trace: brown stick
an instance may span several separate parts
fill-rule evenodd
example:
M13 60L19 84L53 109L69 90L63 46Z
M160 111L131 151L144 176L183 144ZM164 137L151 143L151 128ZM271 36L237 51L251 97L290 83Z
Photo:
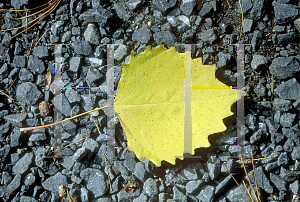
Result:
M24 128L20 128L20 132L21 132L37 129L49 127L51 126L65 122L79 117L90 113L96 111L106 108L111 107L113 107L113 105L109 105L111 106L106 106L99 108L97 108L93 110L86 112L83 113L70 118L68 118L64 120L54 123L48 124L49 125L40 126L32 127Z

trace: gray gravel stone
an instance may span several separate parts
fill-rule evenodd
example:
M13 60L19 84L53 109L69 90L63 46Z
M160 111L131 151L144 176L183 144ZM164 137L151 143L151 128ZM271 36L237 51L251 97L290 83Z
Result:
M223 191L228 185L228 184L232 179L231 175L228 176L218 184L215 190L215 193L216 195Z
M71 31L68 31L64 33L61 39L61 42L64 43L68 42L71 38L72 34L71 35ZM73 27L72 28L73 30Z
M84 36L85 40L92 44L97 45L100 43L100 35L99 31L95 25L93 24L88 24L88 26L84 33Z
M162 32L157 32L153 34L153 37L156 43L159 44L165 44L168 46L166 47L171 47L174 42L175 42L176 38L173 34L172 32L168 31L160 31Z
M8 70L8 64L7 63L3 63L5 64L1 67L0 72L0 79L3 79L7 77L9 73Z
M272 173L270 173L270 179L275 186L279 191L284 190L282 191L286 191L286 182L278 176Z
M221 168L220 159L215 159L215 161L211 163L208 163L207 166L209 172L209 176L210 176L212 180L217 179L221 172Z
M25 67L25 57L20 55L15 55L13 60L12 67L23 68Z
M224 23L220 23L219 25L223 34L228 33L229 29L229 26L228 25Z
M253 32L253 38L252 36L251 44L253 44L252 46L254 50L258 50L261 45L262 41L262 33L260 31L256 30Z
M127 46L123 45L119 45L118 49L116 50L114 54L114 58L119 61L123 59L127 54Z
M154 5L160 10L164 12L170 8L174 7L176 3L176 0L156 0L158 1L154 1Z
M244 13L252 8L252 1L250 0L241 0L240 2L242 7L243 13ZM242 13L241 10L240 5L238 0L236 3L237 8L237 12L241 14Z
M173 189L173 200L176 201L187 201L187 197L183 191L181 190L176 186L174 186Z
M273 103L278 110L285 111L285 112L291 109L292 107L292 105L290 101L288 100L281 99L279 98L275 98Z
M66 88L65 95L69 102L71 104L80 102L81 98L78 92L75 90L71 88L68 88L67 90Z
M79 69L81 64L81 57L72 57L71 59L70 57L69 66L69 70L76 73L76 71L77 73Z
M74 123L70 121L65 121L67 122L63 122L62 125L65 131L66 131L72 135L76 134L76 129L77 127L75 123L74 125Z
M143 190L145 190L145 193L150 197L156 197L158 194L158 190L157 183L152 178L148 178L143 185Z
M267 64L268 64L268 59L261 55L253 55L252 61L251 62L251 66L253 70L259 69L261 67Z
M48 178L43 182L42 181L42 185L44 189L58 194L59 186L62 185L66 187L68 187L67 178L67 176L63 175L59 172L58 173L53 176L52 176Z
M13 125L18 127L21 128L22 126L22 122L26 119L27 113L19 113L17 114L13 114L7 115L3 118L7 121Z
M214 192L215 188L212 186L209 185L207 186L203 189L202 190L200 193L197 197L200 201L207 202L212 202L213 200Z
M206 17L210 15L212 13L213 9L212 5L211 4L206 2L207 3L203 3L201 10L199 11L199 15L202 17Z
M33 55L36 56L41 59L45 59L50 56L49 55L48 48L46 46L36 46L33 50Z
M147 202L148 200L148 196L146 195L147 194L141 193L139 197L133 200L133 202Z
M123 188L117 195L118 201L122 202L126 202L131 201L136 198L140 195L140 190L137 190L133 192L126 192Z
M254 92L258 95L263 97L263 95L264 97L266 93L266 89L262 82L259 82L255 88L254 87Z
M200 180L190 181L186 184L186 190L187 194L194 194L200 191L200 190L203 186L205 184L203 180L201 178Z
M296 100L300 98L300 85L296 79L294 78L291 79L287 81L282 84L279 85L274 91L280 98L285 99L289 99Z
M30 0L11 0L11 7L12 5L15 9L19 9L22 7L20 6L27 5L28 5L29 1Z
M177 27L180 23L180 21L178 20L179 19L173 16L167 16L167 20L169 24L170 23L173 27Z
M31 135L29 139L29 141L35 142L36 141L41 141L46 140L47 137L45 133L45 128L41 128L39 129L35 129L33 130Z
M8 122L6 122L6 123L0 126L0 134L5 134L9 131L10 127L11 124Z
M299 179L300 173L299 171L293 171L287 170L283 167L281 167L280 170L280 177L286 181L287 182L291 182L297 179L298 177Z
M75 152L75 154L73 155L73 159L76 161L80 161L85 157L87 153L87 149L84 147L80 148Z
M190 181L191 180L195 180L199 179L199 176L197 170L193 168L184 168L184 169L180 171L181 176L185 178L185 179Z
M43 73L45 71L45 67L44 62L37 57L35 56L30 55L29 57L28 64L28 68L34 73Z
M195 7L195 6L197 2L196 0L183 0L180 6L180 10L186 15L189 16L192 12Z
M154 10L153 13L153 17L154 17L160 21L163 21L164 17L160 11L156 10ZM156 26L155 24L154 26Z
M298 180L296 180L296 181L290 184L289 187L295 195L299 193L300 189L300 185Z
M293 103L293 105L298 111L300 111L300 99L299 99L297 100Z
M255 172L257 185L268 193L273 193L273 188L270 184L270 183L263 170L262 166L258 166L260 167L255 168ZM255 183L254 178L253 170L252 169L249 173L248 171L249 180L250 178L251 183Z
M89 9L83 13L79 16L79 19L82 19L87 22L93 22L98 23L100 27L102 27L106 24L107 20L107 18L111 17L111 13L108 10L101 8L102 13L98 11L100 11L100 6L99 9Z
M299 12L295 5L290 4L280 3L274 1L273 0L272 5L274 9L274 11L275 17L274 22L279 25L287 23L292 20L294 20L297 16Z
M53 35L56 36L60 34L62 32L63 28L62 28L64 24L64 21L58 21L54 23L51 27L51 29L50 29Z
M250 12L250 18L252 18L254 20L259 20L263 17L265 13L265 9L264 4L265 6L266 2L265 0L261 0L259 1L255 1L255 2Z
M117 4L114 4L114 7L119 18L120 18L125 21L128 21L131 17L125 9L121 6Z
M217 35L215 33L214 29L209 29L207 30L206 30L202 32L201 32L197 35L198 39L200 39L205 42L214 43L217 39Z
M291 155L292 159L295 160L300 159L300 147L294 147L292 152Z
M84 55L86 56L92 53L92 49L91 45L86 41L85 40L81 41L75 41L74 45L74 49L76 53L80 55Z
M87 73L86 80L89 86L98 86L94 83L102 79L103 77L103 76L100 72L99 70L91 68L90 67Z
M26 82L32 82L34 79L33 74L25 68L21 68L20 72L19 73L19 77L21 81ZM0 73L1 75L1 71Z
M19 144L22 144L23 137L22 139L21 134L21 133L19 129L20 128L15 127L13 130L13 132L11 136L9 137L11 137L11 141L10 146L12 147L16 147L21 145Z
M92 168L88 168L83 170L80 172L80 177L85 180L87 189L92 192L95 198L98 198L104 195L106 192L108 188L108 182L107 177L101 170Z
M137 41L143 43L147 43L149 40L151 36L151 33L148 27L144 27L140 29L135 31L132 35L132 39L133 41Z
M81 95L82 100L81 103L81 104L85 111L89 111L93 109L94 109L95 104L96 96L95 94L83 94L85 95Z
M29 173L25 178L24 182L25 186L29 186L33 184L35 181L35 175L33 173Z
M142 1L140 0L130 0L126 2L126 6L132 11L138 8L139 8L139 7L142 3Z
M277 161L277 165L280 166L284 166L288 164L289 162L289 158L287 152L282 152L278 158Z
M286 45L294 41L297 36L298 35L294 32L289 32L291 33L280 34L279 33L277 37L278 41L278 44L282 45Z
M123 28L118 28L115 32L114 31L113 38L116 39L120 38L124 36L124 29Z
M147 175L147 170L146 172L145 166L143 162L137 162L135 166L134 173L135 176L143 183L145 182Z
M221 52L217 54L218 59L217 68L219 68L226 67L229 63L231 59L231 55L230 53L226 54L222 52Z
M99 144L94 140L89 138L85 140L82 147L87 149L87 151L91 154L95 153L96 151L99 147Z
M12 181L8 184L5 190L5 191L4 195L8 197L9 196L16 190L20 187L21 183L21 176L20 174L16 174Z
M10 150L10 146L7 144L8 145L4 145L1 149L0 147L0 162L4 162L8 156Z
M39 201L34 198L35 197L27 196L21 196L20 201L21 202L37 202Z
M247 33L251 32L253 24L253 20L251 19L244 19L243 22L243 33Z
M80 35L81 30L80 27L72 27L72 34L73 36L77 36Z

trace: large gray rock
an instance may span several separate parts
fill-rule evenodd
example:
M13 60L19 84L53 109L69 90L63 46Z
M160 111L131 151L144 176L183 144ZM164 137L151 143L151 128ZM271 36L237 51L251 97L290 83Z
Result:
M300 67L299 62L294 56L289 56L291 57L281 57L275 58L269 68L270 69L270 73L279 79L285 79L291 77L293 77L295 74L296 73L300 71Z
M80 177L85 180L87 189L92 192L95 198L98 198L104 195L108 189L108 182L107 177L101 170L92 168L88 168L86 169L81 171L80 173Z
M88 26L85 32L84 33L85 40L92 44L97 45L100 43L100 33L97 27L93 24L88 24Z
M30 82L25 82L27 83L23 83L19 85L18 85L16 93L17 100L24 102L30 105L34 105L38 100L38 99L42 97L42 93L38 90L36 85Z

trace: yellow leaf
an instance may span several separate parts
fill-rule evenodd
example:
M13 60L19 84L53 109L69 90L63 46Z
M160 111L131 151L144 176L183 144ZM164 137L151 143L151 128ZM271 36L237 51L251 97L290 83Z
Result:
M123 128L128 141L129 150L134 151L139 159L147 158L160 167L162 160L175 164L175 156L184 156L184 108L185 104L184 97L185 61L185 53L177 53L175 47L165 50L163 45L162 45L152 50L150 45L145 51L137 55L132 51L128 65L122 64L122 76L119 83L116 97L114 107ZM202 65L201 58L192 59L192 143L193 155L196 148L205 147L209 147L210 144L207 138L210 134L221 132L226 129L222 119L234 114L230 110L231 105L238 99L237 90L227 86L215 78L215 65Z

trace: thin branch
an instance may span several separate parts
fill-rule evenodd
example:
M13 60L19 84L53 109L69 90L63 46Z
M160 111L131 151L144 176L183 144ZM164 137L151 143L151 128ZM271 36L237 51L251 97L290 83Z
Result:
M14 99L9 96L2 91L0 89L0 93L4 94L6 96L11 99L12 99L12 100L15 105Z
M241 9L242 15L242 19L241 28L240 35L240 39L241 41L241 37L243 26L242 27L243 24L243 11L240 0L239 0L239 4Z
M244 191L236 180L231 173L230 173L225 164L225 162L223 162L223 165L226 169L228 173L229 173L236 183L240 188L249 201L251 202L251 201L247 195Z
M38 17L40 17L44 15L45 15L44 17L39 20L39 21L32 25L27 29L29 29L33 27L38 23L48 16L59 4L60 2L60 0L50 9L45 13L42 15ZM23 30L23 31L15 35L9 39L1 43L0 44L0 45L6 42L11 40L12 39L25 32L27 30ZM0 32L3 31L7 31L12 29L8 29L6 30L0 30ZM29 22L29 24L34 21L38 19L39 18L34 19L33 21ZM26 26L24 25L22 26L20 27L22 27Z
M107 170L108 177L111 191L113 191L112 188L110 178L107 164L105 155L103 151L102 149L102 152L104 157Z
M48 32L49 28L48 28L39 39L35 45L34 47L38 46L37 45L45 34Z
M55 125L71 120L87 114L103 109L110 107L113 107L113 105L109 105L111 106L106 106L99 108L97 108L93 110L86 112L83 113L70 118L68 118L64 120L54 123L48 124L49 125L40 126L32 127L24 128L20 128L20 132L21 132L37 129L49 127Z

